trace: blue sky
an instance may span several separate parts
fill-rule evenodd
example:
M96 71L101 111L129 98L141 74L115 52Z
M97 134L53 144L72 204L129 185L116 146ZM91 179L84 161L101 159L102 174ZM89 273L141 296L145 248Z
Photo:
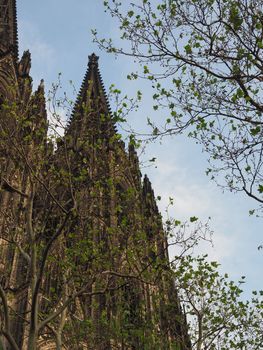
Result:
M151 144L147 147L144 159L157 158L156 166L141 170L148 173L151 180L156 194L162 197L159 207L163 213L170 197L174 197L175 203L172 209L172 215L179 219L186 219L194 215L205 221L211 216L210 226L214 232L213 238L214 246L202 245L201 252L209 254L210 258L220 262L222 271L229 273L232 278L237 280L242 274L247 276L246 292L256 289L262 289L263 273L262 265L263 261L263 251L258 251L257 247L263 242L262 219L248 216L248 211L255 206L254 202L242 194L223 193L214 183L210 183L205 175L206 161L206 154L201 152L201 148L192 141L183 137L165 139L162 143ZM129 122L139 131L144 131L146 127L146 118L152 115L151 100L151 88L147 83L126 81L126 76L134 65L129 59L123 57L116 59L112 56L99 51L92 42L91 29L96 28L102 36L110 36L118 40L118 28L115 22L103 11L102 0L48 0L44 1L36 0L17 0L18 11L20 54L28 48L32 54L32 74L35 88L41 79L44 78L47 91L61 71L64 90L70 90L68 81L72 80L78 90L84 75L89 55L95 51L100 57L100 68L106 89L113 83L129 94L134 94L138 88L142 90L145 97L140 110L129 117Z

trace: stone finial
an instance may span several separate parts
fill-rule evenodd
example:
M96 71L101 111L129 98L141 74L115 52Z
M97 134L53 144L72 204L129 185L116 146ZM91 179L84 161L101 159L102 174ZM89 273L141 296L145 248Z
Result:
M94 54L96 53L91 53L93 54L89 56L89 64L88 62L89 67L97 67L98 65L98 63L99 57Z

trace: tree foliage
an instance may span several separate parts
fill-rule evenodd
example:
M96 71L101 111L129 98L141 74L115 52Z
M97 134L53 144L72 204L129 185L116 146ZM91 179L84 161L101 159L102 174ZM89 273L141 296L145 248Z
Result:
M206 256L195 257L188 255L181 259L179 263L174 263L175 278L180 298L184 306L184 309L187 316L192 345L194 350L219 350L241 349L245 350L254 349L263 349L263 291L259 292L254 291L250 300L245 300L242 289L245 282L245 276L241 277L240 281L236 283L230 280L228 274L223 275L219 273L219 265L216 261L209 262Z
M254 0L185 0L138 0L130 3L112 0L104 2L105 8L118 23L123 44L114 43L111 39L100 38L94 30L94 39L101 48L111 53L125 55L140 63L141 70L129 74L128 79L144 78L149 80L154 90L153 97L153 110L165 110L161 113L167 115L159 125L149 122L153 129L153 136L184 133L202 143L203 149L209 154L209 165L206 173L221 186L232 191L243 191L258 202L261 209L263 203L262 164L262 122L263 103L262 99L263 35L263 10L262 1Z

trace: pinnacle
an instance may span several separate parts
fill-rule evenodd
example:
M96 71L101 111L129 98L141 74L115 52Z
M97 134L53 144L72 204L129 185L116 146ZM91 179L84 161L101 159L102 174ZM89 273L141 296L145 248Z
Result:
M31 55L29 50L26 51L25 50L20 61L18 65L18 68L19 74L21 77L28 76L31 68Z
M76 119L83 122L82 125L88 125L87 120L85 121L83 120L88 118L91 123L93 123L97 117L98 119L100 114L111 115L110 105L107 97L106 92L98 66L98 62L99 58L94 52L89 57L88 65L87 70L82 83L80 89L73 111L72 116L69 122L68 127L73 124ZM90 106L91 104L95 110L97 110L96 114L85 115L85 106ZM110 122L109 125L111 130L115 130L113 123ZM101 122L96 124L102 127Z
M34 95L36 98L40 98L42 99L45 95L45 88L44 79L41 79L37 89L34 94Z
M41 79L39 86L39 90L43 90L43 92L45 88L44 79Z

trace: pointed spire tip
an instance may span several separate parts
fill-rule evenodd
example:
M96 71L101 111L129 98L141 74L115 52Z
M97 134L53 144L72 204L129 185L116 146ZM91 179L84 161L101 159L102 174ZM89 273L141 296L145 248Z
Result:
M88 62L89 67L94 66L98 66L98 63L99 57L95 55L97 54L93 53L89 56L89 64Z

